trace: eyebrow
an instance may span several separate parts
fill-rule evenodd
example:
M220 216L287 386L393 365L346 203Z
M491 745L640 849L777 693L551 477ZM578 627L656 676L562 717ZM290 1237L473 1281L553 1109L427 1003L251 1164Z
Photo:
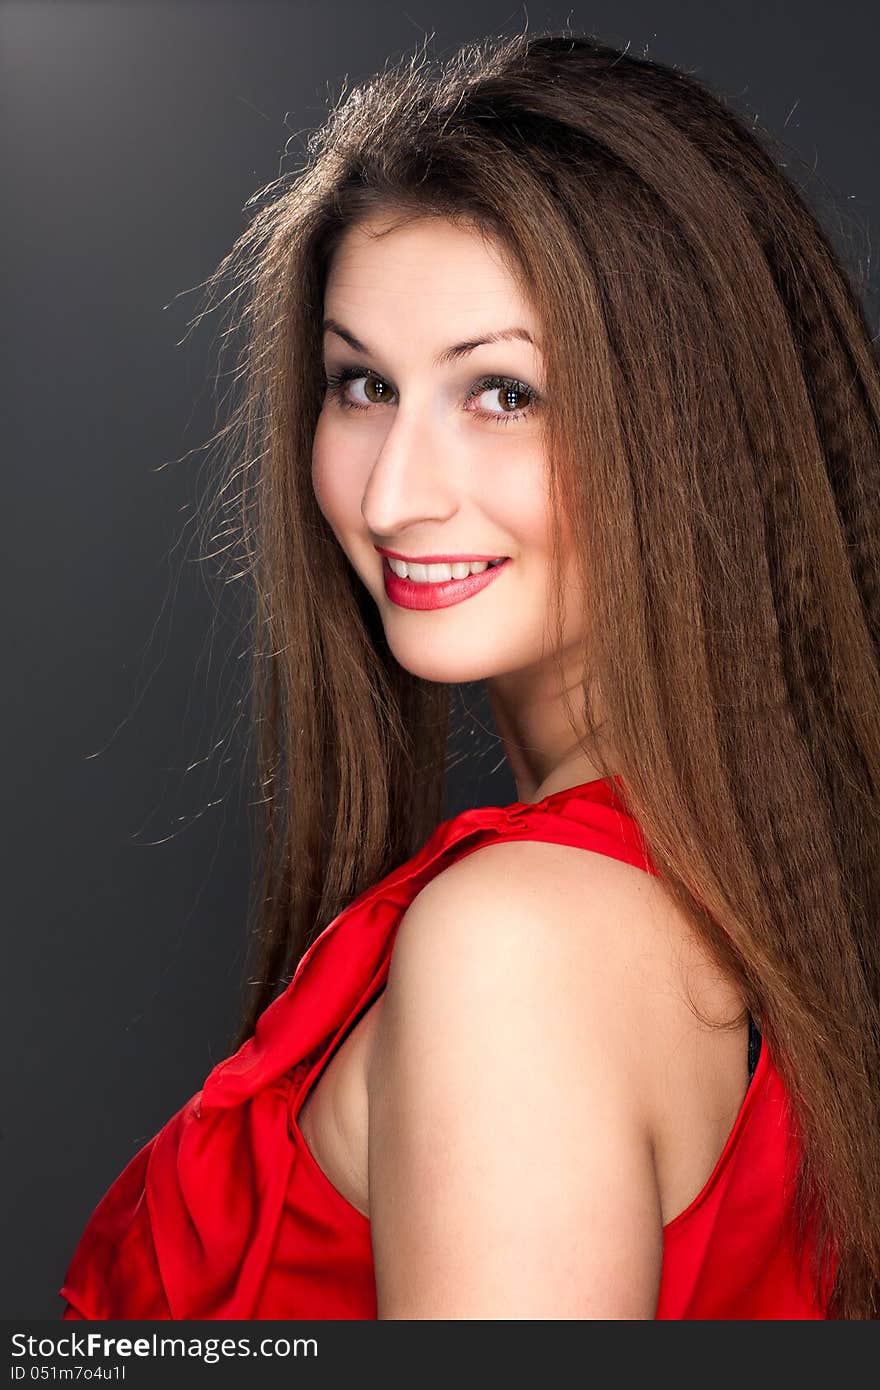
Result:
M434 365L438 367L462 359L478 347L502 341L519 340L534 344L534 340L526 329L521 327L513 327L485 334L482 337L452 345L441 352L434 360ZM332 333L344 340L353 350L368 355L373 355L368 347L341 324L332 318L326 318L323 322L323 331Z

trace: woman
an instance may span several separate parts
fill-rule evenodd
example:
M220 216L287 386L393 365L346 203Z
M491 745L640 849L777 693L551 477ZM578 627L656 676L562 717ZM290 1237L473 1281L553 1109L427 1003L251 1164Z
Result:
M436 72L410 61L352 92L311 142L306 165L259 213L215 279L234 269L244 301L246 391L227 432L241 484L246 559L255 580L258 747L267 818L260 977L234 1053L130 1163L95 1211L67 1272L65 1317L875 1318L880 1310L880 1095L878 543L880 372L862 310L817 222L753 133L694 78L568 32L487 42L461 51ZM484 679L520 799L439 823L450 686Z

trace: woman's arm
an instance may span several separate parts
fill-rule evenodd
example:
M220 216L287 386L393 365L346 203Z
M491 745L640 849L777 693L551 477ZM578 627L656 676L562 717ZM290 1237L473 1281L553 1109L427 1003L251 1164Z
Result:
M653 1318L662 1259L662 1224L645 1095L643 1010L651 984L633 961L645 938L632 924L642 871L586 852L561 850L540 841L484 847L444 871L418 894L399 926L369 1069L369 1183L379 1318Z

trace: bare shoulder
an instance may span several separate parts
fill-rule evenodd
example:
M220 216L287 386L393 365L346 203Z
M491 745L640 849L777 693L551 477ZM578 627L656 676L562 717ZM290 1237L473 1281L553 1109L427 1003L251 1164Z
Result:
M668 948L658 946L667 910L649 874L605 856L538 840L486 846L456 861L419 892L398 927L368 1073L370 1209L380 1317L653 1317L662 1255L662 1208L655 1167L645 1039L669 989Z
M536 839L486 845L454 862L425 886L404 915L394 947L391 970L400 988L419 988L423 971L450 992L465 988L467 979L485 984L502 969L520 968L534 981L536 971L553 976L555 1005L601 1021L606 1053L613 1043L630 1054L631 1076L653 1090L658 1051L644 1046L648 1035L672 1048L679 1044L682 1030L701 1036L708 1031L693 1014L692 1003L716 1024L732 1018L742 1006L737 990L723 977L690 922L656 877L643 869L600 852Z

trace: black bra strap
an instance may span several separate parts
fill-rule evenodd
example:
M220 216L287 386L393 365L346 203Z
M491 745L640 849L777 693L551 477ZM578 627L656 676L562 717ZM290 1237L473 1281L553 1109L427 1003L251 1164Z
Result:
M754 1074L760 1053L762 1042L762 1036L758 1030L750 1014L749 1013L748 1050L748 1073L750 1081Z

